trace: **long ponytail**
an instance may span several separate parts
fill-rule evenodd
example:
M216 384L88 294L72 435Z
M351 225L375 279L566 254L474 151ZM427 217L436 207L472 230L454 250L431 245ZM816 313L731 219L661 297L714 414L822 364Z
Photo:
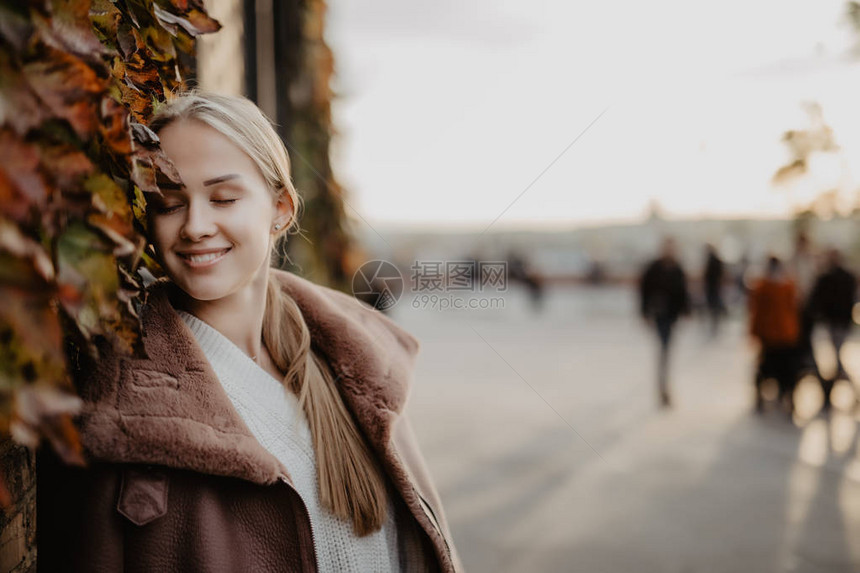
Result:
M352 522L355 533L360 536L379 530L386 518L386 488L379 467L338 392L331 370L312 350L309 331L299 308L295 301L281 289L274 277L270 276L267 288L266 314L263 325L263 339L275 364L285 375L283 381L285 387L296 395L309 423L314 446L321 504L335 515Z

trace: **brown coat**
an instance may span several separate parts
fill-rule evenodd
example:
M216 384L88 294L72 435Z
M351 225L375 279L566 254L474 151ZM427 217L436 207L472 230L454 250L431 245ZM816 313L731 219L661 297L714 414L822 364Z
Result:
M750 333L759 340L765 348L786 348L794 346L798 342L799 328L797 294L794 282L788 279L782 281L765 278L757 283L750 293L748 301L749 309Z
M233 407L197 342L168 301L169 282L158 282L150 288L141 314L147 359L124 356L106 349L95 364L84 364L76 382L86 405L80 420L81 439L92 464L85 470L64 467L43 453L38 472L39 571L275 572L316 571L309 516L283 465L258 443ZM384 316L348 296L281 271L273 271L283 287L299 305L310 330L313 347L330 364L342 397L385 469L395 502L401 564L405 571L461 571L439 499L420 454L407 418L403 414L414 357L418 348L416 340Z

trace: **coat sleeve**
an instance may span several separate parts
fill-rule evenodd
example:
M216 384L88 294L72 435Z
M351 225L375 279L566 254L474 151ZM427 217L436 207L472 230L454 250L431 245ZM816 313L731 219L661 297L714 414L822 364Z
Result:
M442 503L420 450L418 443L407 415L402 415L397 422L393 436L394 443L403 461L406 465L409 475L423 502L427 504L432 518L436 521L441 532L446 541L455 570L459 572L463 571L463 566L453 542L451 532L444 512L442 508Z
M750 335L759 339L761 334L759 326L759 303L761 288L758 284L749 291L747 304L748 310L749 331Z

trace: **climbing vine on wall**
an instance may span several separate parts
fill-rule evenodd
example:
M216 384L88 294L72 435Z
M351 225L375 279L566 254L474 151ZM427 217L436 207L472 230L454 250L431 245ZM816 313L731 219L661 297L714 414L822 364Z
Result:
M80 447L71 419L79 407L67 370L71 346L94 355L96 338L103 337L133 353L141 348L136 304L140 286L136 272L144 257L142 230L145 192L157 192L159 177L177 178L158 148L158 139L144 124L167 92L183 88L191 68L195 36L219 30L220 25L206 13L200 0L0 0L0 432L32 447L46 438L67 462L80 461Z

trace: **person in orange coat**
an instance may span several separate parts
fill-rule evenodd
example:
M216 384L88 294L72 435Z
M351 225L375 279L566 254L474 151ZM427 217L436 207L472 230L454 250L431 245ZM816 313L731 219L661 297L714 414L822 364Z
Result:
M798 319L798 302L796 285L786 272L782 263L777 257L771 256L768 261L766 274L753 288L749 297L749 318L751 335L760 342L760 356L755 379L756 393L756 408L759 412L764 405L760 386L765 379L774 378L778 381L780 399L787 399L791 410L793 410L792 396L797 376L797 348L800 331L800 325Z

